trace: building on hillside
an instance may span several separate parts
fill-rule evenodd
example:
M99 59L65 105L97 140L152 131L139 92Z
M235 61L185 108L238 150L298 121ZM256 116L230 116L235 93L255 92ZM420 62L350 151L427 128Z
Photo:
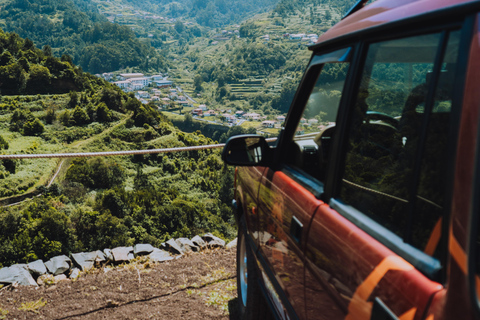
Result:
M172 86L173 85L173 81L169 80L163 79L162 80L158 80L154 81L155 86L159 88L168 88Z
M113 83L122 89L128 89L130 86L130 81L125 80L123 81L117 81Z
M188 107L193 107L193 105L187 101L176 101L176 102L179 106Z
M111 73L104 73L100 76L107 81L109 81L113 79L114 75Z
M202 110L198 108L191 111L193 112L190 112L194 115L201 116L203 114L203 110Z
M148 92L144 91L137 91L135 95L137 98L141 98L146 99L150 98L150 94Z
M163 76L159 74L160 75L154 75L150 76L152 82L158 82L156 81L166 80L166 77L163 77Z
M144 87L148 86L148 85L150 82L150 78L148 77L142 77L138 78L130 78L129 80L131 81L132 85L136 85Z
M275 126L275 121L271 120L267 120L262 122L262 126L265 128L274 128Z
M222 113L222 118L229 123L235 123L236 121L236 117L230 114L226 113L224 113L223 115Z
M212 114L211 110L204 112L203 115L205 117L215 116L215 115L214 111Z
M302 135L306 133L305 132L303 128L299 127L296 129L296 133L294 134L298 135Z
M199 109L203 111L207 111L207 106L204 104L202 104L198 106Z
M144 74L142 73L123 73L119 75L122 80L125 80L135 78L139 78L144 77Z
M303 37L304 39L305 35L304 33L299 33L301 34L289 34L289 39L292 40L302 40Z
M256 113L247 113L243 115L243 118L253 120L259 120L260 118L260 114Z

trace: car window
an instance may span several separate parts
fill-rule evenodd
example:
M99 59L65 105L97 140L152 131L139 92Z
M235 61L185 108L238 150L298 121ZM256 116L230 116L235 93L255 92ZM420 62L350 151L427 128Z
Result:
M295 134L293 143L289 153L289 163L301 169L322 182L325 175L327 162L330 151L330 147L335 129L336 118L346 78L350 63L345 59L337 59L336 61L330 62L311 68L310 73L315 73L314 80L315 84L309 93L300 118L296 124ZM336 52L344 53L343 57L348 56L348 52L344 49Z
M450 34L438 33L376 43L369 45L356 100L352 110L343 175L341 182L340 197L343 202L356 208L415 247L430 255L434 255L440 239L445 185L446 157L442 156L447 149L454 72L460 32L451 32ZM448 39L446 50L441 50L444 40ZM435 71L438 76L434 79Z

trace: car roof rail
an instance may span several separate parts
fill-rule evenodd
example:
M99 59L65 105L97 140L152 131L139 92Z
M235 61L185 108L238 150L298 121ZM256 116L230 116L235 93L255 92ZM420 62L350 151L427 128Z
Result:
M364 7L365 5L369 0L358 0L348 11L342 18L342 20Z

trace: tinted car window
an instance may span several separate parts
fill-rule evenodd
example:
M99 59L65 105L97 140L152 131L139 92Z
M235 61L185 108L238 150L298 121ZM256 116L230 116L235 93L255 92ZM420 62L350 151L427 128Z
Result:
M459 32L451 32L446 51L439 50L445 37L440 33L376 43L369 46L356 101L353 110L345 160L345 165L341 188L341 199L361 211L411 244L430 255L434 255L440 236L442 211L444 203L443 193L445 181L446 157L442 157L447 145L451 104L451 99L458 42ZM433 78L433 72L438 64L437 78Z
M323 181L326 171L327 162L330 151L330 147L335 129L336 118L346 78L350 63L343 59L339 59L340 61L331 62L311 68L310 72L316 75L315 84L310 93L303 109L303 112L296 127L293 147L290 153L288 162L308 173L319 180ZM344 56L348 56L348 51L344 50L336 51L340 53L347 52Z

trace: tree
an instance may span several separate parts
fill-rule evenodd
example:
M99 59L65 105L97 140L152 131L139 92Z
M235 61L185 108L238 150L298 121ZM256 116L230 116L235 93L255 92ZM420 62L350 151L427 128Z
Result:
M3 137L3 136L0 135L0 150L3 149L7 149L9 148L9 144L8 143Z
M74 124L72 125L81 126L89 123L90 119L87 113L84 109L79 106L76 106L73 112L70 121Z
M108 122L112 120L112 113L109 109L106 104L102 102L97 106L96 113L97 117L97 121L102 122Z
M203 89L202 85L203 81L203 77L197 74L194 78L194 83L195 91L198 92L202 91Z
M69 96L70 99L68 103L68 108L72 108L71 109L75 108L78 104L78 95L76 91L70 91Z
M32 121L27 121L23 126L23 134L27 136L33 136L38 135L44 132L45 129L43 123L37 118L36 118Z
M21 65L17 62L13 62L5 66L0 66L0 86L1 94L18 94L23 92L25 88L27 79L27 75L25 71Z
M179 34L185 31L185 27L183 23L181 21L177 21L174 26L175 29Z
M43 48L43 54L48 57L51 57L53 55L52 50L52 49L49 45L45 45Z
M27 83L27 91L30 93L46 93L50 90L51 80L52 76L49 69L41 65L37 64L30 65L29 76Z
M48 124L52 124L56 119L56 113L55 108L51 107L47 109L45 118L45 122Z

